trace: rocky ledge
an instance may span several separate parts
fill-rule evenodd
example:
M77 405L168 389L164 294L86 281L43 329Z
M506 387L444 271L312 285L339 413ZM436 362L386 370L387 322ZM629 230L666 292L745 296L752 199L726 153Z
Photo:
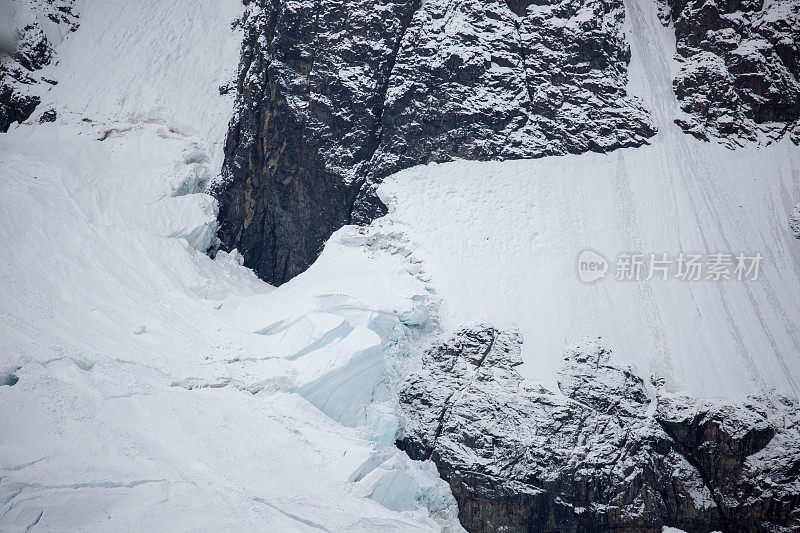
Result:
M448 340L434 345L424 353L419 369L408 378L399 396L408 423L396 444L414 459L433 461L459 502L459 519L468 531L660 531L663 525L689 530L760 531L796 531L800 526L800 411L796 402L785 399L757 400L740 405L709 403L665 391L658 379L645 381L631 369L610 365L610 352L596 341L566 354L558 377L559 391L554 392L525 381L515 369L520 363L521 336L483 325L464 328Z

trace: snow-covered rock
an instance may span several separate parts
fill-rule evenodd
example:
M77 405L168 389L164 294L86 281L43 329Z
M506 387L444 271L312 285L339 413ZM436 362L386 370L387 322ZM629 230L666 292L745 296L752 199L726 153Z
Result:
M558 393L524 380L515 368L520 364L520 334L503 332L487 325L464 327L448 339L435 344L423 354L420 368L407 380L400 397L408 421L397 444L413 458L433 460L459 502L461 523L470 531L627 530L657 530L666 525L691 530L727 529L732 526L781 530L799 526L800 481L796 473L800 463L800 432L796 401L761 399L742 405L708 403L665 392L636 375L631 369L609 365L610 352L595 340L567 353L559 377Z
M797 204L789 214L789 227L790 229L797 239L800 239L800 204Z
M797 145L800 141L800 66L798 60L800 37L800 5L792 0L728 2L724 0L659 0L668 2L677 39L677 53L680 67L673 84L683 113L676 121L687 132L704 139L713 138L730 146L735 146L750 142L768 143L788 133Z
M6 132L11 124L27 120L41 101L41 85L54 85L57 81L41 76L39 71L52 61L56 47L72 32L78 28L78 17L75 7L75 0L52 0L45 2L30 0L8 0L0 6L0 72L0 132ZM48 109L39 120L45 122L55 120L55 111Z
M565 0L546 6L522 2L464 0L402 1L393 0L331 1L318 4L303 1L254 2L242 23L247 31L237 84L238 106L228 134L223 180L215 190L220 202L220 236L224 248L238 248L248 265L270 283L281 284L306 269L318 255L322 243L343 223L367 222L385 211L374 193L374 185L389 174L413 165L432 161L505 159L593 151L606 152L619 147L643 145L656 132L640 102L626 93L629 48L624 35L624 9L621 0L584 2Z

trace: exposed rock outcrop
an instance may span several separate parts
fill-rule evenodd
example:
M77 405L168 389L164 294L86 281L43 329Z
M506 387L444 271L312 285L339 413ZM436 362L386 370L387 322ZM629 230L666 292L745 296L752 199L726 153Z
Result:
M667 0L677 39L677 56L681 67L674 81L674 90L685 115L675 120L685 131L703 139L715 138L731 147L749 142L769 142L788 133L795 143L800 143L800 32L800 4L794 0Z
M37 75L37 71L51 62L54 54L52 36L74 31L78 28L78 17L74 8L74 0L50 0L39 2L21 1L10 3L0 12L0 16L7 16L19 24L12 35L0 36L0 132L7 132L11 124L27 120L41 101L35 86L42 84L52 84L56 82Z
M800 239L800 204L796 204L792 210L789 215L789 227L793 234L797 239Z
M688 530L782 531L800 527L800 417L796 401L775 405L765 401L744 405L725 405L701 402L649 385L630 369L609 365L609 352L596 342L567 354L559 374L559 394L525 381L513 367L520 365L520 336L482 325L462 329L447 341L436 344L424 354L420 368L407 380L400 397L408 423L397 444L414 459L432 459L458 499L461 523L470 531L596 531L600 530L659 531L665 524Z
M517 1L441 0L421 1L377 0L306 2L295 0L253 1L242 22L246 32L237 84L238 104L228 135L222 181L214 190L220 202L220 238L225 249L238 248L248 265L269 282L279 284L303 271L317 256L328 236L345 222L366 223L385 209L374 194L374 185L389 174L414 164L455 159L501 159L599 151L644 144L656 131L638 102L626 94L626 71L630 53L623 32L624 9L621 0L563 0L546 5Z

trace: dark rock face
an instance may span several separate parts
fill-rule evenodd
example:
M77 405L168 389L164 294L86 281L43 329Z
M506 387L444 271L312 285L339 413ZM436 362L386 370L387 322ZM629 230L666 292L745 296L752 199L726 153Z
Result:
M246 264L271 283L280 284L303 271L317 257L325 240L337 229L348 222L355 198L367 172L363 171L376 147L384 94L398 45L416 8L413 2L386 2L365 0L360 2L262 2L252 5L243 23L247 29L237 85L238 105L228 133L222 186L215 191L220 203L220 237L224 247L240 249Z
M463 329L447 341L433 346L423 356L421 367L407 381L399 397L408 423L397 444L414 459L432 459L458 499L461 523L470 531L659 531L666 525L689 530L762 531L788 531L800 527L800 418L796 401L778 405L762 402L739 406L704 403L649 386L630 369L609 365L609 352L596 343L567 354L559 376L560 395L524 381L514 368L520 364L520 336L481 325Z
M374 195L375 184L391 173L415 164L455 159L502 159L607 150L644 144L655 131L641 106L624 92L629 51L622 29L624 11L621 0L564 0L544 6L497 0L436 0L426 1L374 0L310 2L295 0L263 0L252 3L242 23L246 31L237 83L238 105L228 133L222 179L214 191L220 202L220 237L223 247L240 249L247 265L273 284L280 284L303 271L317 257L326 238L345 223L366 223L386 209Z
M682 66L674 81L674 90L685 115L675 120L684 130L702 139L715 138L731 147L747 142L768 142L788 133L797 144L800 140L800 4L794 0L779 0L767 2L760 0L667 0L677 39L677 55Z
M52 84L56 82L37 77L35 72L51 62L53 55L53 45L47 37L43 25L60 26L65 31L75 31L78 27L78 17L74 10L74 0L48 0L32 3L32 10L39 16L31 18L31 22L17 29L13 42L0 42L0 132L7 132L11 124L27 120L40 102L40 98L33 89L40 83Z
M53 109L48 109L41 114L39 118L39 123L44 123L55 122L57 118L57 112Z
M36 96L24 93L26 92L8 79L12 77L14 81L19 81L16 76L12 76L0 66L0 132L5 133L13 123L25 121L33 112L40 102L40 98ZM23 74L20 78L25 79Z

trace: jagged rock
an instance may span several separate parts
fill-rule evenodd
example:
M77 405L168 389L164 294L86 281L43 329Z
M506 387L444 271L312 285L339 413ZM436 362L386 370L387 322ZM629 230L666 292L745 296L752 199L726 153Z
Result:
M48 109L41 114L39 118L39 123L44 123L55 122L57 118L57 112L53 109Z
M644 144L656 131L638 102L625 93L629 49L623 31L624 9L621 0L561 0L545 6L497 0L366 0L313 3L294 0L253 1L242 22L246 31L237 83L237 110L228 132L222 181L214 190L220 202L220 236L224 249L240 249L247 265L273 284L280 284L304 270L317 256L327 236L347 222L364 223L385 212L374 192L375 184L389 174L415 164L456 159L503 159L608 150Z
M15 17L16 22L20 23L11 39L0 41L0 132L7 132L11 124L27 120L41 101L34 88L41 83L50 84L55 82L37 77L36 72L49 63L53 56L53 44L47 36L73 31L78 28L78 18L74 8L74 0L49 0L42 2L20 0L11 4L4 10L10 12L6 15Z
M675 120L683 129L702 139L716 138L731 146L752 142L769 142L788 133L795 143L800 142L800 12L800 4L793 0L779 0L767 2L760 0L665 0L669 5L677 39L677 56L681 67L674 81L674 89L684 115Z
M399 395L407 423L396 444L414 459L432 459L458 499L461 523L470 531L592 531L616 529L628 531L659 531L666 525L689 530L785 530L800 526L800 427L796 401L775 406L766 401L738 406L705 403L649 386L631 369L610 365L610 352L596 342L567 353L558 377L560 395L525 381L515 369L520 363L521 336L485 326L465 327L448 340L434 345L424 353L419 369L409 377Z
M800 240L800 204L797 204L790 213L789 218L789 225L790 229L796 238Z
M13 83L19 80L0 66L0 132L5 133L13 123L25 121L33 112L40 102L40 97L24 93L26 89Z

